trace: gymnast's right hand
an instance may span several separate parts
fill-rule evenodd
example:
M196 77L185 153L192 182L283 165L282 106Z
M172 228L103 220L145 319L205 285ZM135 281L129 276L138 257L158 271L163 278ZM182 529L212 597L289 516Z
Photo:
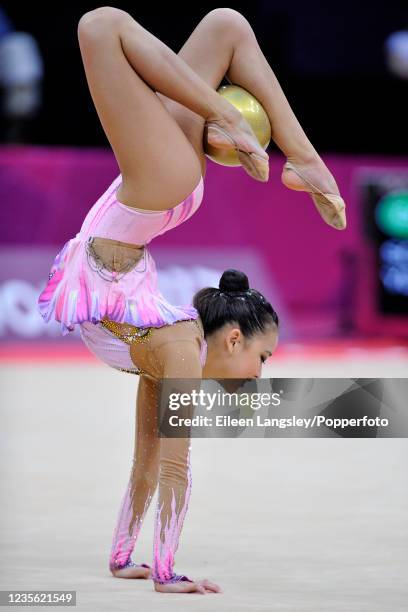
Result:
M212 582L207 579L192 582L186 581L182 581L171 583L163 584L156 582L154 582L155 591L174 593L188 593L197 592L201 594L214 593L221 593L223 592L220 587L216 584Z

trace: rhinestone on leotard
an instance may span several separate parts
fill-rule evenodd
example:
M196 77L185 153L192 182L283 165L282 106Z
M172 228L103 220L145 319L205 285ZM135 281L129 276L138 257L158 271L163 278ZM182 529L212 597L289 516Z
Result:
M131 369L113 366L116 370L137 375L140 375L145 373L140 369L136 370Z
M130 345L135 342L144 343L148 341L152 332L152 327L145 328L134 326L127 323L128 329L124 330L121 326L127 324L122 324L104 317L101 321L101 324L110 331L117 337L125 343Z

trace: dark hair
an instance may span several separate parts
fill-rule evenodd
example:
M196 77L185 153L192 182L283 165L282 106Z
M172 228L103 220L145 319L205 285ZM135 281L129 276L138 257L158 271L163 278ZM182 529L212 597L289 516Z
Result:
M205 336L209 335L229 322L237 322L244 336L249 337L258 332L262 332L268 324L275 323L277 327L279 323L278 315L270 304L258 290L249 288L248 276L240 270L229 269L224 271L219 282L219 288L209 287L200 290L193 296L193 304L199 314L203 324Z

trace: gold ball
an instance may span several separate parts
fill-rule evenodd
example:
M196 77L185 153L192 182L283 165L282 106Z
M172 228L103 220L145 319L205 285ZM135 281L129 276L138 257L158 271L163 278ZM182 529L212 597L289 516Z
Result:
M271 137L271 127L268 116L260 102L250 93L242 87L235 85L223 85L216 91L225 98L239 110L251 127L264 151L268 147ZM203 143L204 151L207 157L216 163L227 166L240 166L241 164L234 148L228 150L215 147L209 144L207 138L207 126L205 125L203 137Z

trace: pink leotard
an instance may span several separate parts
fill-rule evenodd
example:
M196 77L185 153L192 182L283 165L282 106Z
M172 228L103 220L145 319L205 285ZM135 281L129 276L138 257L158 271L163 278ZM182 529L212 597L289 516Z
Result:
M91 351L112 367L138 372L130 360L128 347L103 328L99 322L104 317L120 323L126 322L139 327L158 327L182 320L196 319L199 313L191 304L177 305L170 304L158 289L156 264L147 247L152 239L176 227L191 217L199 207L203 199L204 183L202 176L192 193L184 200L171 209L160 211L149 211L128 206L118 201L116 195L122 179L120 174L89 210L78 233L65 243L53 262L47 283L38 299L39 312L46 322L54 319L60 322L63 336L74 330L76 324L80 324L81 337ZM144 255L134 269L125 273L120 273L97 270L86 245L94 236L144 246Z

